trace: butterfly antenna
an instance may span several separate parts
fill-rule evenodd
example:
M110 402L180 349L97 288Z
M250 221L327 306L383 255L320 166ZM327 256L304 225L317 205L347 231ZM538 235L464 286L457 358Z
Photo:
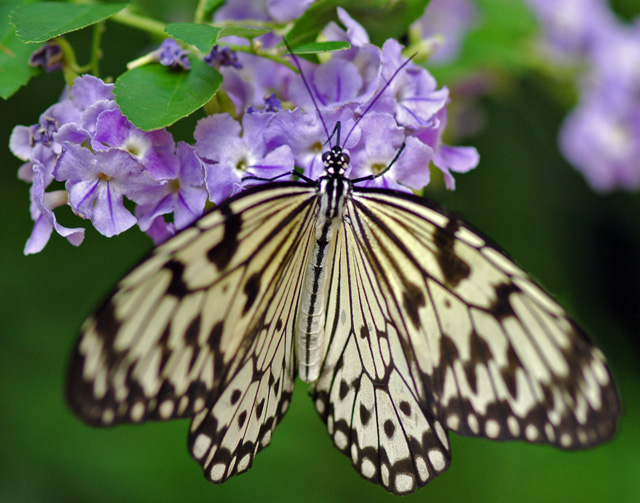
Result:
M390 85L394 79L403 69L418 53L413 53L404 63L398 67L387 82L382 89L374 98L359 118L357 119L345 138L343 145L347 145L346 144L352 132L360 121L369 111L377 101Z
M285 37L283 37L283 41L291 56L293 60L295 65L298 69L301 76L303 82L311 98L315 108L319 116L321 122L325 131L330 147L331 136L319 108L315 97L310 86L302 69L299 61Z

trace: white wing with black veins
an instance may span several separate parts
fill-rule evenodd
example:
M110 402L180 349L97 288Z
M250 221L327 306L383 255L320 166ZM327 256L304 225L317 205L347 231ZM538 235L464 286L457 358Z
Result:
M251 467L256 452L269 443L272 431L290 403L296 372L293 347L293 314L313 233L317 189L313 186L283 183L252 190L220 206L159 248L120 282L115 292L85 324L70 367L68 397L71 407L87 422L98 425L193 416L188 446L209 480L218 483Z
M567 450L591 446L613 436L621 406L613 380L600 352L561 307L501 251L464 222L423 199L383 190L355 188L349 201L335 250L325 331L331 335L328 351L314 390L314 401L337 447L347 455L360 475L398 494L410 493L446 470L450 461L448 431L500 440L515 439L552 444Z

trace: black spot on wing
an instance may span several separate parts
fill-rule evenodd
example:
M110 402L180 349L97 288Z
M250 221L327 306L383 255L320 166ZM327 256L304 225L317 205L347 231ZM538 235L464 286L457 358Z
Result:
M182 298L188 294L189 290L183 279L184 271L185 268L183 263L177 260L169 260L164 266L164 268L170 271L172 275L170 283L166 290L168 294L178 298Z
M502 321L506 317L514 315L514 311L510 301L510 295L520 291L519 287L512 283L504 283L497 286L495 290L496 294L496 298L491 306L489 306L488 311L500 321Z
M197 347L200 330L201 320L199 313L191 322L187 328L185 332L184 340L186 344L193 347Z
M103 337L106 347L112 347L115 338L115 334L119 332L121 324L115 313L115 305L109 300L103 304L99 310L94 314L96 331Z
M456 242L455 234L459 227L455 216L450 218L445 228L437 227L434 233L434 240L436 247L436 258L441 269L445 280L448 286L453 287L457 286L460 281L468 277L470 273L470 266L456 254L454 250L455 240Z
M492 353L486 341L474 331L470 334L469 345L470 354L469 359L464 365L464 370L470 387L474 394L478 393L477 382L477 366L479 363L484 365L484 364L492 359Z
M339 390L339 394L340 400L344 400L347 395L349 392L350 388L346 381L343 379L340 384Z
M207 255L209 261L215 265L218 270L222 270L227 267L238 248L238 235L241 227L242 219L238 214L232 213L227 205L220 205L220 211L225 215L224 226L224 232L222 240L210 249Z
M243 308L243 314L245 314L250 310L256 299L260 288L261 273L255 273L249 277L245 284L244 289L244 293L247 298L246 302Z
M386 420L384 423L383 428L386 436L390 439L392 438L395 432L395 427L394 423L390 420Z
M411 321L415 328L420 328L419 309L427 304L423 291L415 284L407 282L405 286L405 290L403 293L403 306Z
M220 347L224 325L224 321L220 321L214 325L211 330L207 342L208 345L214 358L214 371L218 373L218 370L222 368L223 360L223 354Z
M256 416L259 420L261 418L265 403L265 399L263 398L258 404L256 408Z
M360 404L360 419L362 423L363 426L366 426L369 422L371 418L371 412L362 404Z

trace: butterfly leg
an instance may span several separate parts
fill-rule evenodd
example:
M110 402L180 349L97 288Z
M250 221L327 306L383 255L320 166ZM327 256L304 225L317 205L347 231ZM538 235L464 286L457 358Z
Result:
M405 147L405 143L403 143L392 160L386 168L378 173L359 178L351 180L352 184L375 179L382 176L390 170L393 165L397 160Z

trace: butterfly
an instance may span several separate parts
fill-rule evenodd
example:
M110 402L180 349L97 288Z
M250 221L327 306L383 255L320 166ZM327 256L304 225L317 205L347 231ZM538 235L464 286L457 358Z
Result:
M297 375L311 384L311 397L336 447L348 457L359 474L395 494L411 493L448 469L452 457L448 432L500 440L518 439L572 450L594 445L614 436L621 404L605 358L567 313L495 244L455 214L423 198L397 191L360 186L366 178L348 179L349 153L340 146L338 123L336 144L323 154L324 173L318 180L278 181L257 185L227 200L161 246L119 282L114 292L84 324L69 366L67 402L84 421L98 426L192 417L187 446L208 480L218 484L249 469L288 409Z

